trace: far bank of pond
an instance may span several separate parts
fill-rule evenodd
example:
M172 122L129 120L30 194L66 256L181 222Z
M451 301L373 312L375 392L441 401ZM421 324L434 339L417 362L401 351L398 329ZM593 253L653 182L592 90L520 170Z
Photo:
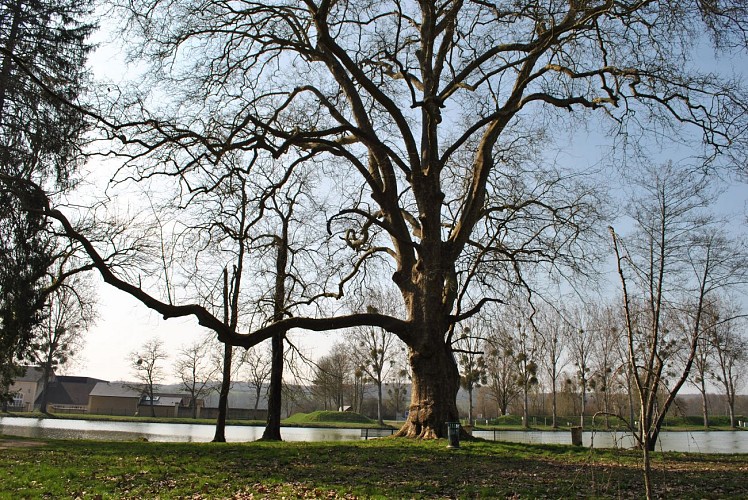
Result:
M145 440L157 442L208 442L212 440L215 426L202 424L134 422L82 420L55 418L36 418L0 417L0 434L36 438L60 439L127 440ZM737 430L733 431L696 431L662 432L657 450L702 453L748 453L748 432ZM283 440L313 442L357 441L365 438L367 431L358 428L282 427ZM571 434L563 431L475 430L474 436L489 440L526 443L551 444L571 444ZM620 432L605 431L583 432L583 443L584 447L607 448L629 448L634 445L631 436ZM264 426L241 426L229 425L226 429L226 439L230 442L246 442L261 438Z

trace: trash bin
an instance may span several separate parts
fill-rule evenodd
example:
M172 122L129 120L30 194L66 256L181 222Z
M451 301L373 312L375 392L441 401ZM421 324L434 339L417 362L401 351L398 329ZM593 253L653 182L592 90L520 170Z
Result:
M459 440L460 428L460 422L447 422L448 438L449 443L447 448L459 448L460 446Z
M572 445L577 446L582 446L582 432L583 428L580 426L571 427L571 437Z

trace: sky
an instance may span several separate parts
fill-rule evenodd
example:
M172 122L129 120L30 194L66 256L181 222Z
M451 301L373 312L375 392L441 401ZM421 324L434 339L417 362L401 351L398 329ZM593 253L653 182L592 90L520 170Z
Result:
M97 286L98 320L85 334L83 349L75 355L71 362L60 370L59 374L78 375L112 381L119 380L133 380L133 353L137 351L150 339L157 338L163 342L164 348L171 356L164 365L165 383L177 383L178 379L172 367L179 349L202 339L211 332L200 326L194 318L178 318L166 320L129 295L105 283L96 275ZM136 72L138 68L126 63L121 41L115 37L112 41L104 25L104 30L97 32L91 41L98 46L88 60L95 79L116 82L121 82ZM84 168L86 185L72 199L78 196L83 199L101 192L116 165L93 159ZM290 336L300 350L314 359L324 354L339 336L331 334L307 332ZM129 203L124 200L125 210L130 210Z
M200 327L194 319L186 318L165 320L127 294L107 285L97 278L99 282L97 290L99 318L95 325L85 334L85 346L72 363L60 372L109 380L124 380L133 379L132 370L133 353L148 340L155 337L161 339L167 352L174 354L183 346L200 339L206 334L206 330ZM125 65L121 42L110 43L107 39L107 32L96 34L94 42L100 45L90 59L90 65L96 78L102 78L117 82L138 69ZM562 160L572 162L581 160L591 165L598 161L600 152L605 148L604 141L593 136L585 137L580 132ZM295 341L312 357L318 357L325 353L338 337L332 334L316 333L294 334ZM720 201L721 210L744 215L748 191L744 184L734 183ZM94 164L87 167L94 176L99 175L97 182L106 182L108 169L101 165ZM172 372L171 363L166 363L167 382L175 382L176 378Z

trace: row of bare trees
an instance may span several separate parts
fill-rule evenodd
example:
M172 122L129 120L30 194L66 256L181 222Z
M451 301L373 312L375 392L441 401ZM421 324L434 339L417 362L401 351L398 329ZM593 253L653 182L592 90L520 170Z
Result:
M639 412L636 388L628 363L627 338L621 333L624 320L615 302L607 304L558 309L546 305L533 312L526 310L526 326L519 322L505 326L490 326L486 335L471 337L469 347L462 337L457 349L463 384L470 406L477 400L469 393L479 393L481 414L484 419L519 412L528 427L528 415L546 417L549 425L556 426L568 422L570 416L576 415L580 425L584 425L585 418L599 412L607 425L613 421L618 427L638 421ZM734 317L717 328L708 328L696 357L704 357L707 371L693 370L689 378L694 387L703 383L702 400L706 408L708 394L720 394L734 426L735 393L745 389L743 374L746 367L746 325L741 318ZM681 346L667 353L670 376L683 366L685 350L682 341ZM509 316L517 316L517 311L503 311L485 322L500 325ZM658 394L659 404L664 402L664 385ZM474 412L466 407L466 416L470 419ZM715 303L713 307L733 307Z

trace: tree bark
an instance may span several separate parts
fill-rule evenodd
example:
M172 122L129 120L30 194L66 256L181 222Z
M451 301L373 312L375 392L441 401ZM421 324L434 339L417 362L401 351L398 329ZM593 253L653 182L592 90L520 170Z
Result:
M460 382L459 371L451 350L441 337L427 348L419 351L410 348L410 363L412 371L412 382L411 401L408 417L405 424L396 435L402 437L429 439L446 437L447 433L445 422L459 422L459 415L456 404L456 398Z
M277 334L271 338L272 348L272 359L271 366L270 385L268 393L268 413L266 426L261 439L268 441L282 441L280 428L282 411L282 386L283 364L283 335Z
M699 387L699 391L701 395L702 403L702 407L703 425L705 429L708 429L709 425L708 404L705 384L703 379Z
M48 362L42 363L42 389L40 397L40 412L46 414L48 411L47 407L48 401L49 381L51 376L52 370L51 364Z
M219 409L213 442L226 442L225 433L228 405L228 398L231 381L231 369L233 350L232 345L225 344L223 368L223 375L219 398Z
M378 425L384 426L383 418L382 397L383 399L382 390L382 383L381 379L377 381L378 392L377 407L377 415Z
M558 429L557 404L557 392L556 381L554 377L552 388L552 429Z

